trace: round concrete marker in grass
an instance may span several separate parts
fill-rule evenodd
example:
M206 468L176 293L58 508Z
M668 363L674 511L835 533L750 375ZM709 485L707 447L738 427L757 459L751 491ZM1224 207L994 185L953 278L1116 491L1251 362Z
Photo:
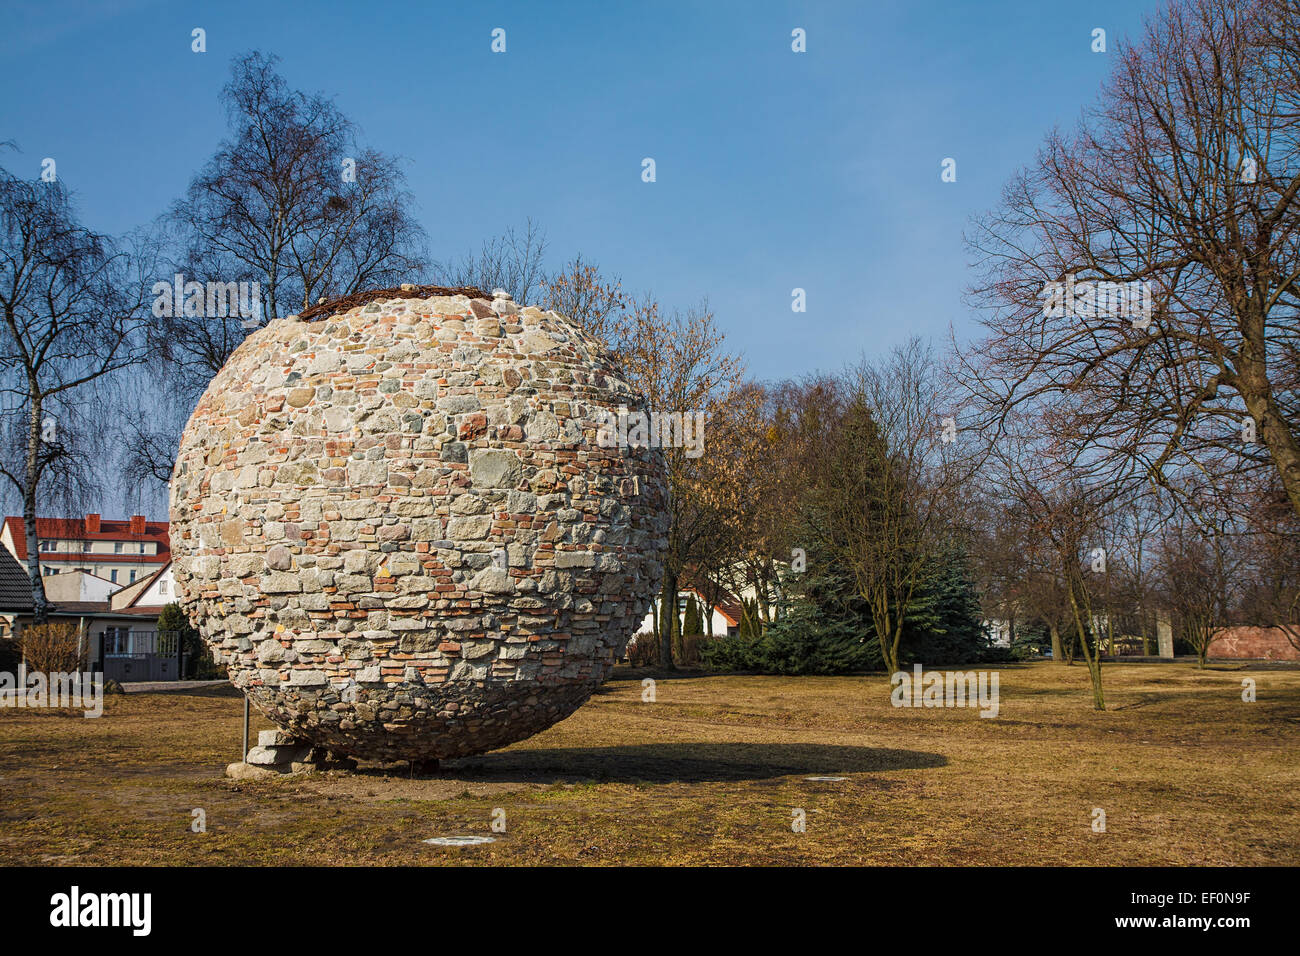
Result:
M456 847L477 845L495 842L495 837L483 836L451 836L449 837L437 837L424 840L422 843L439 846L451 846Z

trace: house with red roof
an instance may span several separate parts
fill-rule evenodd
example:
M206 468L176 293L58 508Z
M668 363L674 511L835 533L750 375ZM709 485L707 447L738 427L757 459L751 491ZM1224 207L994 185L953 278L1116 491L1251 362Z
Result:
M179 648L174 634L159 634L156 623L163 608L175 600L167 522L149 522L140 514L124 520L104 520L96 513L79 519L37 518L38 559L52 620L74 621L85 642L87 665L121 682L176 679L180 674ZM7 517L0 531L3 581L13 578L7 591L0 591L0 638L14 635L31 622L31 593L26 581L27 542L22 518Z
M91 513L81 518L37 518L36 531L42 573L49 575L72 571L81 571L120 586L131 584L150 575L171 561L168 522L148 521L142 514L120 520L102 519L100 515ZM22 517L7 516L0 531L0 541L21 564L26 564L28 543Z
M716 586L708 589L716 593L716 601L710 602L705 595L705 589L696 582L696 573L689 570L680 578L677 599L679 620L684 617L688 601L693 597L702 611L707 617L704 623L705 633L714 637L733 636L739 633L742 610L742 597ZM656 596L634 638L641 638L654 632L656 620L660 612L662 598Z

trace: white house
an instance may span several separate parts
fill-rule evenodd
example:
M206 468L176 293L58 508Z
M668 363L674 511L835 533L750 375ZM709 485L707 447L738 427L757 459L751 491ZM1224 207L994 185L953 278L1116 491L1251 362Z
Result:
M739 633L739 606L726 601L711 608L711 631L706 624L704 632L715 637L733 636ZM679 619L684 619L687 604L692 595L696 600L702 613L710 606L701 592L693 588L687 587L678 591L678 611ZM657 596L637 632L637 636L651 634L654 630L656 617L661 606L661 599Z
M176 601L176 591L173 576L173 566L171 560L144 579L117 590L110 599L114 610L142 612L151 611L156 615L165 606Z
M84 571L120 586L131 584L152 574L170 561L169 527L167 522L147 521L143 515L134 515L124 520L104 519L98 513L90 513L81 518L37 518L36 523L38 557L42 573L50 576L69 571ZM25 523L21 517L9 516L0 525L0 542L21 565L28 559Z
M46 596L51 601L57 603L80 602L108 602L111 594L119 589L120 585L84 570L74 570L54 573L44 576L43 583Z

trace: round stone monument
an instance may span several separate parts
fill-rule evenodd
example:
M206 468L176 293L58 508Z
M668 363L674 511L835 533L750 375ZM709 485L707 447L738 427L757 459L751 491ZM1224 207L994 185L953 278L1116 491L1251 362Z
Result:
M209 385L184 431L171 484L171 539L180 601L215 656L257 708L294 739L360 758L428 760L488 751L535 734L574 712L604 679L646 613L662 577L658 561L667 533L667 491L660 452L609 442L604 417L643 408L603 344L566 317L470 289L405 286L350 297L272 322L248 336Z

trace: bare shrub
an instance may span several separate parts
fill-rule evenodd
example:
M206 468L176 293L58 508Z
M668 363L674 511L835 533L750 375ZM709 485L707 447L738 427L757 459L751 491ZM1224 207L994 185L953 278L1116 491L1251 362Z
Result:
M657 665L659 658L658 649L652 635L638 635L627 647L626 654L629 664L634 667L651 666Z
M51 621L40 625L30 625L22 631L20 640L28 669L44 673L80 671L84 654L84 650L78 627L70 621Z

